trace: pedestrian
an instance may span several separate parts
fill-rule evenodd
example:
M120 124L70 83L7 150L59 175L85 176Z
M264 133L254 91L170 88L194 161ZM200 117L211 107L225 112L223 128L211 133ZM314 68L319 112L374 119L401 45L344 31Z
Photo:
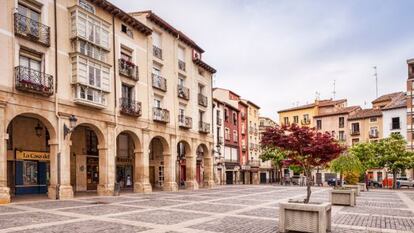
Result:
M131 187L132 186L132 182L131 177L130 175L127 175L126 185L127 187Z

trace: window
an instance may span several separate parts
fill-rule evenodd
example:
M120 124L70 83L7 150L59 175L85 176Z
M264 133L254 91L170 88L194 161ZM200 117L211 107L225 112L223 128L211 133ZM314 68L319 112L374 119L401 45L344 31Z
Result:
M321 130L322 128L322 120L318 120L316 121L317 127L316 126L317 130Z
M184 62L185 62L185 49L181 47L178 47L178 60Z
M233 121L233 125L237 125L237 113L233 112L233 119L232 117Z
M399 117L394 117L393 119L392 117L392 122L391 129L393 130L400 129L400 121Z
M85 129L86 148L86 151L88 155L98 155L98 140L96 135L93 131L89 129Z
M121 27L121 31L129 36L129 37L133 38L133 32L129 27L124 24L122 24Z
M305 114L304 113L303 118L305 122L309 122L309 114Z
M37 23L33 23L35 22L40 22L40 10L39 12L35 11L34 10L23 5L19 4L18 7L18 13L23 16L34 21L34 22L31 22L28 20L19 20L18 23L19 28L24 29L22 30L27 30L30 35L34 36L39 37L40 35L39 25Z
M224 109L225 121L228 122L229 118L228 109Z
M204 94L204 92L205 86L201 84L199 84L198 87L198 93L200 94Z
M359 123L352 123L351 126L351 133L359 133L360 131L359 127Z
M352 140L352 145L354 145L358 143L359 141L359 139L357 138L353 139Z
M76 37L77 36L87 40L92 43L105 48L109 48L109 25L93 17L78 10L74 10L71 14L72 26L72 36Z
M132 101L134 99L133 96L133 87L123 84L122 85L122 94L121 92L122 98L129 100L130 101Z
M155 97L154 100L154 107L157 108L161 108L162 104L161 106L162 101L160 97Z
M333 136L335 139L335 131L331 131L332 138Z
M339 141L345 141L345 136L344 131L339 131L338 137Z
M184 87L185 85L184 86L185 81L185 77L181 75L178 75L178 86L180 87Z
M229 128L225 128L225 138L226 140L230 140L230 133Z
M376 122L377 121L377 117L371 117L370 120L370 122Z
M233 141L236 142L238 141L238 135L237 130L233 130Z
M373 137L378 137L378 128L376 127L370 127L370 136Z
M339 117L339 128L344 128L345 120L344 122L344 117Z
M294 116L293 119L293 123L298 124L299 122L299 116Z
M284 117L284 124L287 125L289 124L289 118L288 117Z
M101 61L106 62L106 52L101 48L89 42L83 41L84 40L79 40L74 42L75 43L77 43L73 46L76 47L76 51L84 55Z
M79 0L79 6L91 13L94 14L95 14L95 8L89 3L85 0Z
M199 118L200 122L203 122L204 118L204 114L205 112L200 110L199 113Z

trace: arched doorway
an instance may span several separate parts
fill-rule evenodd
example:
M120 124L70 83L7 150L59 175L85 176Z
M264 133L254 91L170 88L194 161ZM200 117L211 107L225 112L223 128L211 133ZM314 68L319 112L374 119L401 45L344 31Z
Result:
M52 175L50 170L57 171L50 167L56 165L56 145L50 145L50 141L55 141L56 137L56 132L51 123L45 118L36 114L27 113L18 115L11 119L7 126L7 133L9 137L7 141L7 185L10 189L10 193L12 197L37 194L46 196L50 184L56 184L56 171Z
M117 143L116 166L116 182L118 182L122 191L133 191L134 183L136 179L135 174L135 156L136 144L138 144L139 146L139 142L136 143L137 138L133 139L133 133L125 131L120 133L117 137Z
M190 161L187 159L191 154L191 149L189 143L185 141L179 141L177 145L177 157L176 161L177 163L177 177L178 187L180 188L184 188L186 187L187 175L187 171L186 173L187 167L188 165L186 164Z
M201 144L197 147L196 152L196 180L200 187L205 187L203 188L212 187L214 184L213 163L213 159L210 153L208 148L205 144Z
M163 137L157 136L151 140L149 147L149 179L151 186L155 189L163 189L165 184L166 172L165 174L166 167L166 163L164 154L169 153L169 147L167 141Z
M71 134L70 139L72 143L70 149L70 182L74 192L90 192L88 191L96 192L100 183L100 171L102 167L100 164L100 153L99 146L103 141L103 135L97 127L89 124L80 124L75 128Z

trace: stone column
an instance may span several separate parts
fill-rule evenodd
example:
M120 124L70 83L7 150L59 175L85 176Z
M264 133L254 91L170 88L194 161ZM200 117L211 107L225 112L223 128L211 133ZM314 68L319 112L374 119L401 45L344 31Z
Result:
M99 184L97 190L98 195L103 196L108 196L113 195L114 191L115 180L116 158L116 140L115 125L110 124L107 128L106 141L99 141L98 149L99 151Z
M150 183L149 180L149 147L148 143L144 144L143 149L144 152L138 151L134 151L135 158L134 177L134 192L147 193L148 193L152 192L152 188ZM144 142L145 143L145 139Z
M196 179L196 156L192 154L187 156L186 157L186 175L185 188L191 190L197 190L199 187L199 185Z
M5 116L5 110L6 104L2 102L0 102L0 204L3 204L10 203L10 189L7 185L7 144L8 136L10 136L6 133L7 129L6 121Z
M58 157L57 159L58 153L58 141L56 140L49 140L48 145L49 143L50 149L50 173L49 171L50 176L48 190L48 196L50 199L54 199L58 198L57 194L58 182Z
M60 161L60 171L58 171L60 174L59 196L59 199L72 199L74 195L72 186L71 185L71 177L70 158L71 154L70 147L72 143L70 139L70 135L67 135L66 139L62 140L61 148ZM56 167L59 167L58 163ZM63 139L63 135L62 133L62 137ZM59 160L58 157L57 160Z
M177 156L176 143L176 137L174 136L170 136L170 143L169 150L171 151L163 151L164 169L164 183L163 190L166 191L178 191L178 186L176 180L176 160Z
M213 187L215 182L214 181L213 164L213 157L211 156L206 156L204 159L204 182L203 187L210 188L212 188Z

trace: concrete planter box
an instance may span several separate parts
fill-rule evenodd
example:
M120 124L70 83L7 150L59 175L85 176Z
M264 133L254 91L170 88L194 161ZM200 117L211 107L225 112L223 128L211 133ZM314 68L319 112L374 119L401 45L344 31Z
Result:
M355 191L352 189L335 189L330 191L330 200L332 204L332 205L336 205L353 206L351 207L355 206L356 202L356 198Z
M367 191L366 184L364 183L358 183L356 184L360 186L360 191L366 192Z
M279 232L286 232L293 231L304 232L325 233L331 230L331 203L312 203L306 204L297 202L283 202L279 204Z
M361 195L360 194L360 186L358 185L344 185L341 187L348 188L355 190L356 197L357 196Z

